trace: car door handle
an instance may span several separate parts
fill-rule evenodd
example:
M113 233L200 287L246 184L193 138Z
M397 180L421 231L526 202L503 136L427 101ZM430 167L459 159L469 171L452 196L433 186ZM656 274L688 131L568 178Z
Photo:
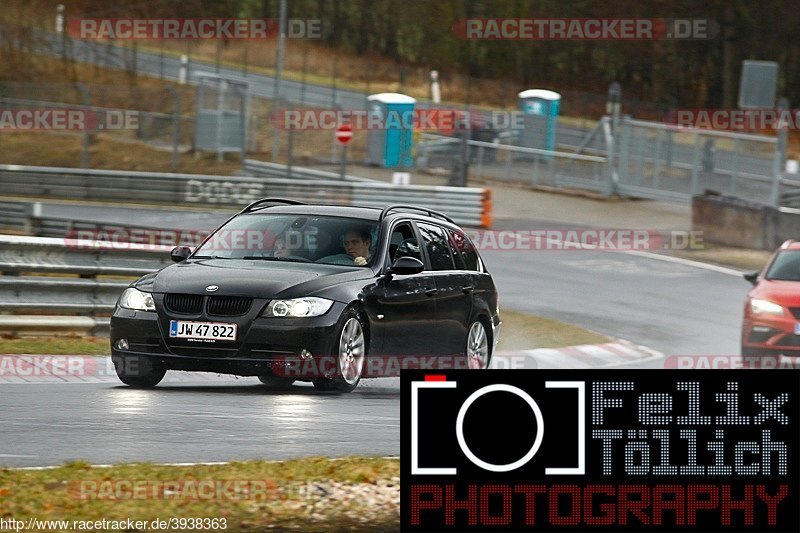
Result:
M437 294L438 293L438 289L434 288L430 288L432 289L427 289L424 291L427 297L428 296L433 296Z
M468 294L474 291L474 287L472 286L463 286L462 289L462 291L464 294Z

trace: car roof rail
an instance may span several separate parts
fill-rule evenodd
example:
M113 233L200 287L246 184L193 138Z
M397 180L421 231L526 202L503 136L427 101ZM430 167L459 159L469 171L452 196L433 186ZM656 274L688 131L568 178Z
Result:
M422 212L429 216L439 218L454 224L456 224L454 220L448 216L440 212L426 208L401 204L395 204L386 207L382 210L378 220L381 221L392 211L399 209L413 210Z
M307 205L306 203L294 200L279 198L264 198L253 202L240 211L239 214L248 213L268 206L263 204L303 205Z

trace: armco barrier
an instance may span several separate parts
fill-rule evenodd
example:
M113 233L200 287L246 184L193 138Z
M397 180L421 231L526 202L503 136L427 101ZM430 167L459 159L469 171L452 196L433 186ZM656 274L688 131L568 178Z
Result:
M49 334L59 329L78 330L98 333L108 329L109 318L100 315L110 315L120 294L130 282L121 279L95 279L103 275L124 276L132 279L170 264L169 246L161 246L112 243L78 243L66 239L0 235L0 310L0 332L19 332ZM52 273L73 275L73 277L43 275Z
M466 226L487 227L491 224L491 206L489 189L479 188L414 185L401 186L378 182L335 181L331 180L183 174L6 165L0 165L0 189L6 195L47 199L74 199L146 204L241 207L262 197L286 197L311 203L325 203L382 207L390 203L407 203L439 210L450 216L458 223Z

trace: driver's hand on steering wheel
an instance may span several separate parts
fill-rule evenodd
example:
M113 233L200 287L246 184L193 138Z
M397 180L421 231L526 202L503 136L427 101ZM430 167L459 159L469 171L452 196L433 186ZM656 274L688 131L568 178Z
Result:
M359 266L363 266L367 264L367 260L363 257L359 256L354 258L354 264Z

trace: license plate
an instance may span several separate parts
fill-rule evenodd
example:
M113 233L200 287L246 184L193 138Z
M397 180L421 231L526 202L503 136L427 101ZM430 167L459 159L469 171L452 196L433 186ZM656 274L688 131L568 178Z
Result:
M172 320L170 323L170 329L169 334L170 338L181 338L189 340L208 341L214 341L218 340L227 341L236 341L237 324L201 322L193 322Z

